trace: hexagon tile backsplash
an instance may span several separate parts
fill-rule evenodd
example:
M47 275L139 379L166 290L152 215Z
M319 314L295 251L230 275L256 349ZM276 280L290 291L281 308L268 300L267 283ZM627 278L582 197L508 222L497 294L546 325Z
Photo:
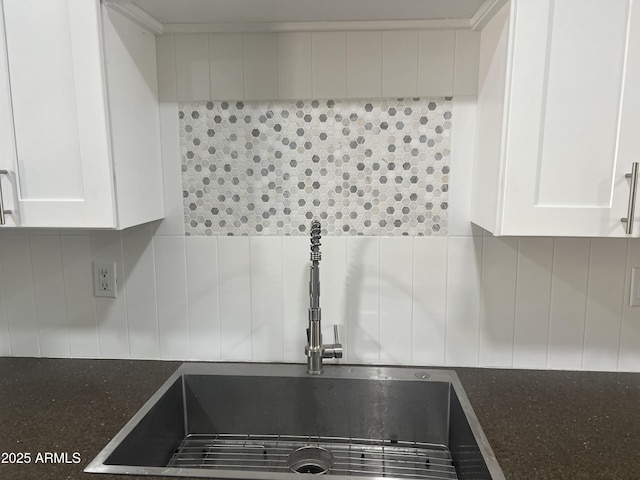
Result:
M452 100L447 98L428 98L324 101L262 102L200 102L179 104L184 209L187 235L307 235L311 217L322 219L323 235L445 236L447 232L448 188L450 160Z

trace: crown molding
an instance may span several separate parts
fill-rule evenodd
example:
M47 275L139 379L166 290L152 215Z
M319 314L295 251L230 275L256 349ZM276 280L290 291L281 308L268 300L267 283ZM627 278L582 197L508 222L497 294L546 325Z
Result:
M164 24L164 33L216 33L239 32L269 32L273 33L284 32L324 32L347 31L416 30L450 30L471 29L471 21L467 19L441 19L436 20L394 20L372 21L341 21L319 22L276 22L254 23L216 23Z
M120 13L145 29L156 35L161 35L164 33L164 29L163 25L150 15L140 8L135 5L129 0L103 0L103 4L109 8Z
M130 0L102 0L105 5L125 16L156 35L161 35L165 33L189 33L268 32L272 33L285 32L320 32L353 31L418 30L481 30L508 0L485 0L471 19L463 19L457 18L447 19L354 21L330 21L286 22L190 23L169 23L163 24L137 6Z
M482 30L486 25L498 12L507 2L509 0L486 0L478 9L470 21L470 28L473 30Z

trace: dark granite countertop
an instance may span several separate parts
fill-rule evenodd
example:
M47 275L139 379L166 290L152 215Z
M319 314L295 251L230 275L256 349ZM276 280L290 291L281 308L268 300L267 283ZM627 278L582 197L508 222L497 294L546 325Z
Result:
M581 479L640 480L640 374L508 370L455 368L508 480ZM78 479L89 480L121 480L141 477L84 474L82 470L180 364L176 362L145 361L0 358L0 452L30 452L33 458L39 452L69 453L69 461L73 461L73 452L79 452L80 463L11 465L0 463L0 480Z

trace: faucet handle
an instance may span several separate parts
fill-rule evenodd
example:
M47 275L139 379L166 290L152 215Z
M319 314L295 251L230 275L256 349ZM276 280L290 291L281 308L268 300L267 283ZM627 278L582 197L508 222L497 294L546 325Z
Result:
M337 323L334 327L334 343L330 345L325 345L323 351L323 358L343 358L343 349L342 345L339 341L339 334L338 327Z

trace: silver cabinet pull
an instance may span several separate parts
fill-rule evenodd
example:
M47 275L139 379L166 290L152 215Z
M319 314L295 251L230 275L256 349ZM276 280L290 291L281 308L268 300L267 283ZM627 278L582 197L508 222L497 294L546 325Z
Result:
M0 225L5 225L6 223L5 215L7 214L11 214L13 212L10 210L6 210L4 209L4 205L2 189L1 182L0 183ZM9 175L9 172L6 170L0 170L0 175Z
M621 222L626 224L625 229L625 234L632 234L633 230L633 224L635 212L636 195L637 191L638 170L639 162L632 162L632 169L631 173L626 174L624 177L630 179L630 192L628 206L627 217L621 218Z

